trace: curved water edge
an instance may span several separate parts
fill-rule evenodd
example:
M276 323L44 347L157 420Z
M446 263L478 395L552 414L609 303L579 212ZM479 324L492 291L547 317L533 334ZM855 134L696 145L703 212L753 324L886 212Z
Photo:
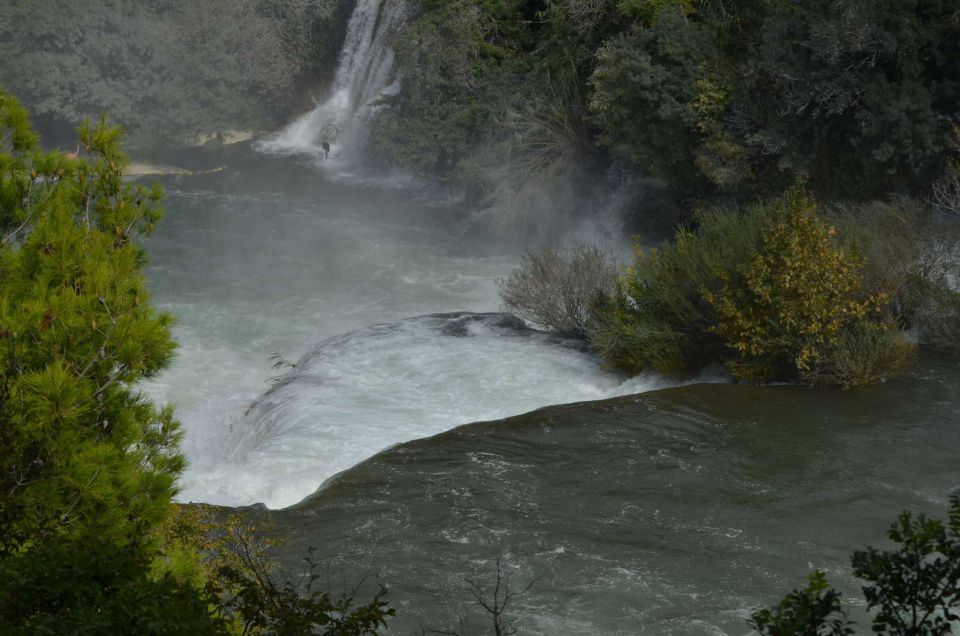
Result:
M943 516L949 491L960 484L955 461L960 448L960 371L955 363L927 360L916 374L880 387L845 392L789 387L695 385L602 401L547 408L502 421L473 424L387 450L332 479L323 490L290 509L265 514L284 542L278 553L292 569L311 545L330 582L352 585L365 573L373 574L368 591L384 582L399 613L391 631L416 633L422 624L444 629L468 612L473 626L487 627L464 588L466 578L491 586L494 559L500 555L515 586L537 579L532 591L516 600L512 613L524 634L744 634L750 610L774 602L818 566L845 595L855 618L862 617L854 599L859 583L849 575L849 553L868 544L885 545L885 531L901 509Z
M651 375L628 379L602 370L594 357L579 342L560 339L528 328L521 320L507 314L459 313L426 316L379 324L328 339L303 356L287 374L232 421L216 455L194 463L183 479L182 498L228 505L241 505L259 502L275 508L293 505L316 490L322 482L385 448L414 439L430 436L468 422L498 419L552 404L601 399L669 386L668 381Z

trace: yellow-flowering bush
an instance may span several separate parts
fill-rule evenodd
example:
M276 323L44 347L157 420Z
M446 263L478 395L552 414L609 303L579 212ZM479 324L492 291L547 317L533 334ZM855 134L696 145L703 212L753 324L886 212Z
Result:
M736 356L726 364L736 377L753 381L763 381L799 378L811 383L822 382L847 386L875 381L886 373L897 370L910 356L912 348L901 339L885 309L889 299L883 291L868 295L861 291L863 259L853 251L836 245L835 230L817 215L815 201L797 191L792 191L772 206L757 253L739 268L735 277L720 271L723 284L718 293L705 288L701 293L715 312L717 323L710 330L723 337Z
M903 318L890 291L891 272L873 272L865 285L864 262L848 236L842 237L818 214L815 202L800 191L790 191L780 199L759 203L745 210L722 209L699 213L694 227L679 229L673 241L655 249L638 249L634 262L618 283L617 292L595 308L590 333L591 345L609 367L633 374L648 370L682 377L714 365L725 365L736 378L753 382L788 381L847 387L874 383L902 371L915 357L916 345L905 340L899 329Z

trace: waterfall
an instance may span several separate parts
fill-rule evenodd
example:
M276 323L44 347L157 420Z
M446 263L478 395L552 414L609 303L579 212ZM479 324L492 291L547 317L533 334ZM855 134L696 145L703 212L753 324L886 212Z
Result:
M337 72L327 95L309 112L298 118L274 136L259 143L258 147L261 151L282 154L306 153L324 157L323 143L330 145L330 158L346 163L355 158L364 141L364 124L375 111L380 97L397 93L400 84L393 76L394 52L390 46L393 37L405 18L407 8L404 0L359 0L349 21L343 46L339 55Z

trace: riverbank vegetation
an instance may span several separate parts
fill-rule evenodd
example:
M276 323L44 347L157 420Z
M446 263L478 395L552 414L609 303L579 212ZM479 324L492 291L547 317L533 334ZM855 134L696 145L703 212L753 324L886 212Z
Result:
M720 364L740 379L849 386L872 383L909 368L917 344L955 350L959 330L956 241L957 162L960 157L960 14L954 2L876 3L867 0L721 3L692 0L593 2L586 0L459 0L453 3L420 2L397 47L403 88L373 122L373 147L384 157L427 176L463 185L494 214L494 225L525 233L530 225L553 223L590 199L591 182L617 168L649 183L631 218L640 230L666 220L678 230L662 247L641 238L634 261L612 294L609 281L595 285L601 298L584 332L608 366L633 374L647 369L679 376ZM546 326L571 331L535 314L544 290L560 288L540 266L540 284L530 283L536 265L556 257L550 250L531 258L503 287L505 305ZM552 218L524 194L560 188ZM521 279L529 298L516 294Z
M960 258L956 251L960 226L929 207L906 198L864 205L825 208L796 188L781 197L742 208L728 207L699 212L692 224L680 227L673 240L653 249L638 246L632 264L616 278L613 262L586 283L573 262L545 267L559 257L552 251L530 255L520 269L500 286L504 303L529 320L560 333L585 337L607 366L630 375L650 371L677 377L689 376L710 367L724 366L738 380L753 382L783 381L846 387L876 383L911 368L919 345L956 354L960 329L960 292L956 287ZM562 310L570 289L578 289L576 298L588 298L587 309L577 304L579 329L574 332L553 315ZM582 247L573 254L594 253Z
M947 185L958 150L956 104L960 102L960 19L953 1L877 3L866 0L796 2L764 1L734 3L691 0L597 2L590 0L422 0L397 42L398 68L404 86L373 123L374 148L385 158L430 177L453 181L476 189L492 205L505 186L513 191L556 178L601 173L618 162L652 179L669 195L661 199L676 220L692 219L694 210L717 203L750 203L800 184L821 202L876 200L896 193L927 198L937 181ZM504 172L523 176L513 182Z
M179 449L180 431L171 409L157 407L138 389L141 381L155 376L170 362L175 346L170 333L171 317L153 309L141 270L145 259L137 239L152 232L162 215L160 189L130 185L121 180L126 159L119 149L120 129L86 123L79 130L80 149L75 155L41 150L25 111L15 99L0 91L0 411L0 630L5 634L135 633L140 634L355 634L374 633L391 613L380 594L367 604L355 606L350 595L338 599L285 580L267 558L264 543L245 521L211 524L171 501L185 461Z

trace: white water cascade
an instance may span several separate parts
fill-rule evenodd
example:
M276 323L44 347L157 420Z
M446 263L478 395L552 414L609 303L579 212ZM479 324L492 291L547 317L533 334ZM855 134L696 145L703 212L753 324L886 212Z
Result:
M260 151L277 154L307 154L326 158L323 143L330 145L330 158L340 163L349 163L356 158L356 151L363 146L364 123L377 108L379 99L399 91L399 82L393 77L394 52L390 45L395 34L406 17L407 7L404 0L358 0L349 22L334 81L326 97L317 104L314 109L294 121L274 136L259 143L257 147Z

